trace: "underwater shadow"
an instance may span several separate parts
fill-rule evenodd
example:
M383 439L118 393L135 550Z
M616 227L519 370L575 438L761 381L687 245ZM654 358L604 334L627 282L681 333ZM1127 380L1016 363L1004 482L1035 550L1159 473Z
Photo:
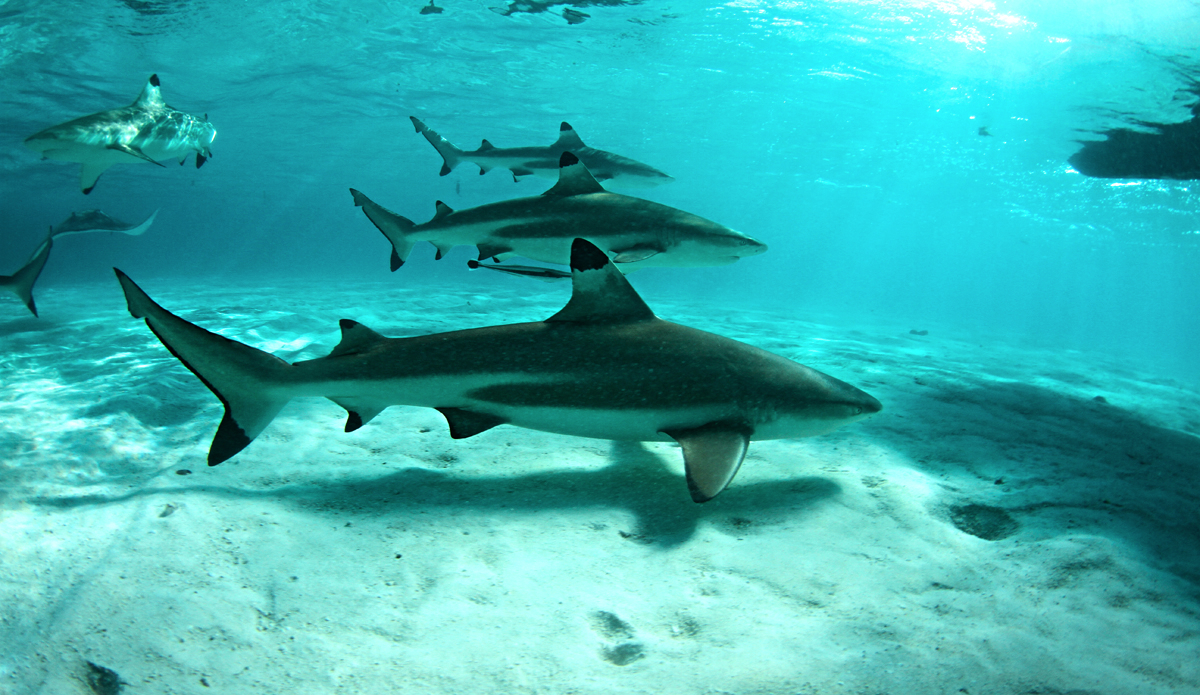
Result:
M1191 106L1192 118L1184 122L1171 124L1142 121L1136 121L1139 126L1154 131L1148 132L1124 128L1110 129L1099 133L1106 136L1105 140L1084 142L1083 147L1067 160L1075 169L1086 176L1101 178L1186 180L1200 178L1200 101ZM1193 87L1190 92L1200 95L1200 89Z
M701 505L691 501L684 478L667 469L659 458L639 443L612 442L610 464L600 469L580 470L566 469L515 476L462 476L436 469L406 468L380 477L300 485L288 485L266 490L250 490L218 485L185 485L167 488L145 488L118 495L93 495L31 498L30 504L62 508L118 503L126 500L163 494L198 493L237 499L271 499L317 513L383 515L434 509L474 510L483 513L514 513L593 508L625 509L636 519L633 529L618 531L628 540L666 549L691 539L702 520L739 529L787 515L795 515L841 492L840 486L826 478L812 477L738 485L736 481L717 498Z
M1096 534L1137 544L1167 570L1200 584L1200 436L1161 426L1104 398L1082 398L1024 383L991 382L979 378L974 383L920 386L890 399L894 411L910 413L909 421L920 418L921 436L895 429L875 428L871 435L911 458L916 468L935 474L975 473L992 490L961 493L946 515L960 530L992 541L1011 535L1031 540L1068 534ZM997 538L989 538L987 531L1003 530ZM1119 402L1120 394L1108 397Z

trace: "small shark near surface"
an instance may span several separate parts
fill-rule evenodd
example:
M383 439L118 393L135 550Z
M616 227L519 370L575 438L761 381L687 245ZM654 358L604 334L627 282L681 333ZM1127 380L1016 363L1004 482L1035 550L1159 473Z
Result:
M84 194L90 193L102 173L114 164L147 162L161 166L159 160L179 158L181 164L190 152L196 152L196 168L200 167L212 154L210 148L217 131L208 121L177 110L166 104L161 94L159 77L152 74L140 95L131 105L99 112L50 127L25 139L26 146L49 159L82 163L81 188Z
M109 232L120 233L132 236L138 236L144 233L153 223L158 213L158 209L139 225L132 225L113 218L98 210L89 210L81 212L74 212L65 220L56 227L51 229L50 236L54 238L77 234Z
M143 319L165 346L219 398L226 410L207 455L210 467L222 463L250 444L293 397L327 397L347 410L346 432L357 430L392 404L435 408L447 418L452 438L468 438L502 424L575 436L628 441L676 441L682 446L688 486L695 502L709 501L729 484L744 459L750 441L819 435L882 410L878 400L845 382L748 344L658 319L603 252L583 238L571 243L572 297L563 309L544 321L473 329L406 338L387 338L352 320L341 320L342 339L328 356L290 364L272 355L192 325L158 305L121 271L116 270L132 316Z
M25 305L36 318L38 314L32 293L33 287L41 273L48 259L53 243L52 238L47 238L39 247L28 262L11 276L0 275L0 287L14 293Z
M409 117L417 129L445 160L439 174L446 177L461 161L469 161L479 166L481 176L496 167L510 170L515 182L528 175L538 175L550 178L557 176L560 158L564 152L572 152L584 163L595 178L601 181L613 179L626 184L650 186L673 181L672 177L650 166L629 158L586 146L568 122L561 122L558 141L547 147L529 147L497 148L484 138L479 149L469 152L459 149L415 117Z
M434 218L420 225L377 204L355 189L350 189L354 201L392 244L391 267L393 272L403 265L415 243L426 240L436 245L438 259L458 244L478 247L478 259L494 258L501 261L516 255L547 263L568 264L573 238L584 237L612 255L625 273L644 267L694 267L722 265L766 251L766 244L699 216L650 201L607 191L571 152L561 154L559 182L540 196L513 199L457 211L437 200Z
M477 269L481 268L498 271L512 275L537 279L546 282L554 282L572 277L570 272L544 267L507 264L485 264L475 260L468 260L468 268Z

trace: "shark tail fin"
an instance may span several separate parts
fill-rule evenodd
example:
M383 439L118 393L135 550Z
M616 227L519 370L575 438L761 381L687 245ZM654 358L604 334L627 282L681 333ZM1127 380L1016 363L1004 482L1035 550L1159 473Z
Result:
M13 292L22 301L35 317L39 315L31 292L48 259L52 246L52 239L47 238L28 262L11 276L0 276L0 286Z
M390 269L394 272L402 266L410 253L414 243L408 236L415 224L410 220L387 209L375 203L364 194L354 188L350 189L356 206L361 207L366 215L392 245L393 249L390 261Z
M409 116L415 128L435 149L442 156L444 163L438 175L446 176L455 168L462 159L465 153L439 134L426 126L423 122L416 118Z
M225 407L225 413L212 442L208 456L208 465L214 466L234 456L258 436L291 398L284 387L284 377L291 366L273 355L205 330L171 313L156 303L122 271L114 269L125 295L131 315L143 319L160 341L221 400Z

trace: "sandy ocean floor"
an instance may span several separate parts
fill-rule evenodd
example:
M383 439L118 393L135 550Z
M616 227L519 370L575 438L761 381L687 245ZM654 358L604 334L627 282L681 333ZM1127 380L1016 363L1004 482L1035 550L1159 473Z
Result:
M118 673L127 694L264 693L827 694L1200 694L1200 402L1195 391L1102 356L1009 345L932 327L840 325L837 316L814 320L646 299L661 316L759 345L856 384L884 401L884 413L820 438L755 443L733 485L708 505L691 503L674 444L616 444L502 427L456 442L436 411L393 407L356 433L343 433L344 410L324 400L295 400L256 442L231 461L210 469L203 461L222 406L125 308L115 281L106 285L38 289L39 320L9 296L0 307L0 693L88 694L89 661ZM324 355L335 343L342 316L396 336L544 318L564 304L568 288L514 280L485 295L448 287L266 285L217 288L135 277L158 302L199 324L293 360Z

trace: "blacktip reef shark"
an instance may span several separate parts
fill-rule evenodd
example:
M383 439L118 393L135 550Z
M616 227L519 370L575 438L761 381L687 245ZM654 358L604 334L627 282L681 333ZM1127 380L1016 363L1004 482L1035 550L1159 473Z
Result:
M32 294L33 287L41 273L48 259L53 243L52 238L47 238L38 248L28 262L12 275L0 275L0 287L14 293L25 305L34 316L38 316L35 302Z
M356 204L392 244L391 267L393 272L403 265L415 243L429 240L437 249L438 260L458 244L478 247L478 259L494 258L501 261L516 255L547 263L568 264L573 238L582 236L611 254L625 273L642 267L690 267L722 265L766 251L766 245L745 235L694 214L646 200L607 191L573 153L565 152L561 155L559 182L541 195L498 202L458 211L437 200L434 218L420 225L379 205L355 189L349 189Z
M479 166L481 176L494 168L510 169L515 182L528 175L539 175L550 178L556 177L561 155L565 152L572 152L586 165L596 179L602 181L613 179L632 185L654 185L674 181L672 177L650 166L629 158L587 146L573 128L566 122L561 122L559 138L551 146L533 147L496 148L485 138L478 150L468 152L457 147L415 117L409 117L417 129L445 160L439 174L446 177L461 161L469 161Z
M50 237L55 238L76 234L109 232L125 234L131 236L139 236L149 229L158 214L158 209L141 223L136 225L132 225L113 218L98 210L90 210L79 212L74 212L65 220L56 227L51 228Z
M84 194L90 193L102 173L114 164L147 162L162 166L159 160L179 158L181 164L190 152L196 152L196 168L200 167L212 155L210 147L216 136L216 130L208 121L177 110L166 104L161 94L159 77L155 74L151 76L137 99L131 105L99 112L50 127L27 138L24 144L49 159L82 163L81 188Z
M391 404L436 408L447 419L453 439L471 437L502 424L574 436L631 441L677 441L682 447L689 489L694 502L709 501L727 486L743 461L750 441L818 435L880 411L880 401L851 385L790 360L740 342L658 319L599 247L577 238L571 251L572 296L564 308L544 321L505 325L406 338L387 338L352 320L341 320L342 339L328 356L290 364L270 354L210 332L176 316L154 302L123 272L116 270L132 315L143 319L162 343L218 397L226 409L207 456L210 467L231 458L252 442L293 397L326 397L347 410L346 432L359 429Z

